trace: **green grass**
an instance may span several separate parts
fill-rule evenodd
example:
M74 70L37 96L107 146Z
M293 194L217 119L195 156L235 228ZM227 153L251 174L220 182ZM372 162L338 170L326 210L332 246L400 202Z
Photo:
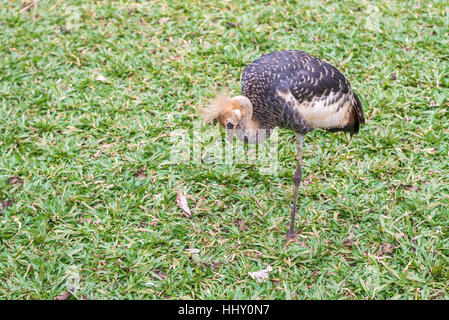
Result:
M77 289L71 298L116 299L449 299L449 12L446 1L331 2L259 1L212 2L194 1L109 2L105 1L39 1L34 7L28 2L0 0L0 299L52 299L66 292L70 285ZM302 49L337 66L348 78L363 102L367 123L355 137L319 131L307 135L304 150L304 177L299 200L300 213L296 220L301 242L282 249L289 223L296 149L293 132L279 130L279 171L275 174L261 174L255 164L227 166L188 162L173 165L170 160L170 134L176 130L190 130L197 119L195 107L221 90L238 95L242 68L264 53L287 49ZM187 195L193 218L187 219L176 204L176 194L181 188ZM273 268L266 282L259 283L248 275L269 265ZM188 248L199 248L199 253L189 254Z

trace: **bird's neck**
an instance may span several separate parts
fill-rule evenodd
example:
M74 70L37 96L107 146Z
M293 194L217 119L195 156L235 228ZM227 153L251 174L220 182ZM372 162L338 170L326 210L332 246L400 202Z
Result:
M248 144L252 144L261 143L265 141L270 136L272 132L272 128L261 126L259 122L253 118L243 117L240 122L236 130L236 134L238 139L243 142Z

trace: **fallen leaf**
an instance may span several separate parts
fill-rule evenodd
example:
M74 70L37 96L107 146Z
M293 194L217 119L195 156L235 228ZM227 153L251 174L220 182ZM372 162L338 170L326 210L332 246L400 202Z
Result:
M191 218L192 216L190 210L188 206L187 200L185 196L180 189L177 194L176 201L177 205L181 208L183 213L186 217Z
M70 296L71 294L72 293L68 291L64 293L55 297L54 300L67 300Z
M97 75L96 79L94 80L99 81L105 82L108 80L102 75Z
M437 152L437 148L428 148L426 149L422 149L422 151L427 153L434 154Z
M248 274L253 278L251 279L256 279L258 283L261 283L268 279L268 273L273 270L271 266L267 264L267 268L259 271L253 272L249 272Z
M9 178L9 184L23 184L23 180L20 177L16 176L12 176L10 177Z
M156 285L151 281L147 281L145 284L145 285L153 287L157 287L157 285Z

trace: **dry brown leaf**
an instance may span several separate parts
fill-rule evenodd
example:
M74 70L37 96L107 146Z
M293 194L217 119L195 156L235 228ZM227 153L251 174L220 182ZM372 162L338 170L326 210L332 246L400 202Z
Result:
M99 74L99 76L98 74L95 80L97 81L106 82L107 80L104 76Z
M70 296L71 295L70 291L66 291L66 292L62 294L55 297L54 300L67 300Z
M268 280L268 273L273 270L271 266L267 264L267 268L259 271L254 272L250 272L248 273L252 278L257 280L260 283L264 282L267 278Z
M428 148L426 149L422 149L423 152L431 154L435 154L437 152L437 148Z
M23 184L23 180L20 177L16 176L12 176L10 177L9 178L9 184Z
M176 201L177 205L181 208L183 213L186 217L190 218L192 217L187 201L186 197L182 192L180 189L177 194Z

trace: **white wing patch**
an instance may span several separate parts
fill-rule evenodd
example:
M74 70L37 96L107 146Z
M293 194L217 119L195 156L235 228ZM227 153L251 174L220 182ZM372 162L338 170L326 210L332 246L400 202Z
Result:
M297 111L299 112L301 116L305 119L310 127L315 128L334 128L343 127L348 123L350 111L350 99L347 99L347 95L343 95L341 99L332 104L326 105L326 101L330 100L334 98L334 92L324 99L320 100L316 98L314 100L307 102L299 103L291 93L290 91L284 92L277 90L277 94L282 98ZM342 99L346 99L347 101L344 105L339 108L340 102Z

